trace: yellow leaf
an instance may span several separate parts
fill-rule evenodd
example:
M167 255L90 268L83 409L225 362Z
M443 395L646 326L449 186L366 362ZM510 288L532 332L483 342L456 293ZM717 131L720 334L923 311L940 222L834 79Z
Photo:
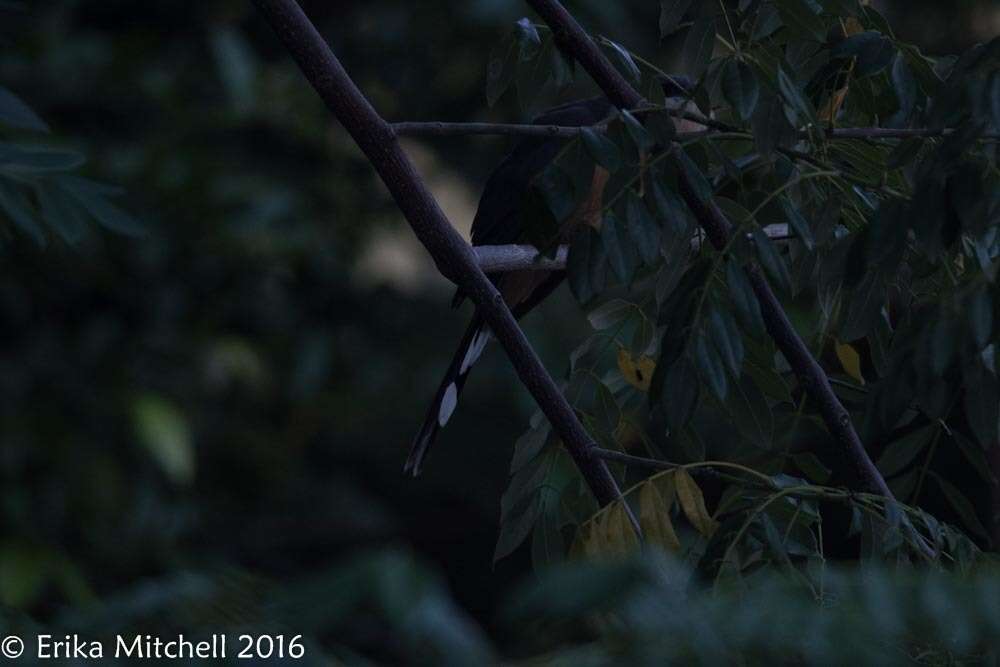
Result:
M837 342L835 346L836 354L842 366L847 374L858 381L860 384L864 385L865 381L861 371L861 362L859 354L851 345Z
M616 501L608 510L604 523L606 546L606 554L617 557L625 557L639 549L639 542L630 522L623 501Z
M864 32L864 28L858 19L852 16L847 18L844 26L846 35L851 36ZM863 4L867 4L867 2L863 2Z
M669 512L669 503L665 502L652 481L648 481L641 485L639 494L640 514L639 521L647 543L657 546L666 551L675 552L680 551L680 544L671 522Z
M702 492L685 468L677 468L675 476L675 482L678 499L685 514L694 527L704 536L709 539L719 525L710 515L707 510Z
M633 359L629 351L624 348L620 348L618 354L618 366L625 379L632 385L644 392L648 391L656 365L653 359L645 355L641 355L638 360Z
M848 92L849 88L846 86L834 92L828 103L820 109L819 120L826 122L832 122L835 118L841 107Z

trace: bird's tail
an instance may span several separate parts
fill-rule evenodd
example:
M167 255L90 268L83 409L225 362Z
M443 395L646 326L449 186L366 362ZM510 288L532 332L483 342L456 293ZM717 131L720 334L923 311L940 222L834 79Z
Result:
M478 360L492 335L478 312L474 317L460 343L427 413L423 425L414 440L404 467L404 472L415 477L420 474L424 459L437 434L438 430L446 424L457 404L458 399L472 366Z

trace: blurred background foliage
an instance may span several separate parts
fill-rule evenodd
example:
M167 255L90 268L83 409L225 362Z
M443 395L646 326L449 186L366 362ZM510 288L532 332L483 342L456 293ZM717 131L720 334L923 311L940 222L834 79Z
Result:
M496 603L530 568L524 549L493 567L491 558L512 445L534 408L499 352L489 353L421 479L413 482L399 474L406 448L468 314L447 309L449 287L436 273L362 155L330 117L248 1L216 0L136 3L113 0L0 3L0 84L29 104L52 133L29 127L7 131L2 139L80 153L88 160L70 173L125 188L114 204L123 215L72 230L44 229L47 246L5 224L0 252L0 603L45 624L96 609L99 602L205 577L215 585L246 576L301 589L360 548L387 546L409 549L436 571L467 613L503 641ZM392 120L514 120L527 114L510 95L488 110L483 95L487 49L526 8L520 3L496 0L461 2L303 2L352 75L383 115ZM406 144L451 220L466 231L484 178L508 147L503 139L465 138ZM990 0L954 2L895 0L880 3L902 39L918 42L930 54L957 52L1000 31L1000 9ZM657 2L578 1L572 8L588 26L672 67L678 45L656 43ZM570 298L556 298L527 322L529 334L556 375L587 325Z

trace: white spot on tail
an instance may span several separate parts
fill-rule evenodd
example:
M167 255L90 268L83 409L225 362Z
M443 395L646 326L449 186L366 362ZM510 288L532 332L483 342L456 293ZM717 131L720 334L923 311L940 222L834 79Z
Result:
M477 362L491 338L491 332L487 329L482 329L477 332L467 351L460 368L459 374L463 375L468 372L469 368Z
M454 382L449 384L442 398L439 410L438 421L440 427L444 427L450 418L457 404L457 387Z

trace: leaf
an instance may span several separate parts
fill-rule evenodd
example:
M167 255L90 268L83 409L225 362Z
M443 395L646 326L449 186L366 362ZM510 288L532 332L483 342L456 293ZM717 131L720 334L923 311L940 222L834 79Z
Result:
M4 182L0 181L0 209L19 230L29 236L37 244L43 248L46 244L46 239L42 229L35 219L35 214L28 199L18 190Z
M826 27L822 17L818 15L818 8L808 0L775 0L776 7L783 23L799 37L806 38L811 38L815 41L824 42L826 38Z
M567 279L572 293L579 303L585 304L592 300L595 295L595 290L591 283L591 269L590 265L593 246L600 244L596 232L587 225L580 225L576 230L571 241L567 258Z
M657 179L651 179L650 183L656 212L664 227L673 237L684 236L690 227L690 220L689 209L683 200L672 190L663 186Z
M67 171L77 168L85 162L85 157L77 152L46 148L24 148L11 144L0 144L0 165L5 171L29 174L63 171Z
M884 450L877 462L877 466L884 476L889 477L895 476L905 469L909 464L927 448L939 426L935 423L921 428L890 443Z
M670 505L666 503L653 482L648 480L641 485L639 492L639 522L647 543L656 546L669 553L676 553L680 551L681 545L672 524L670 516Z
M500 531L495 549L493 561L495 563L514 552L524 541L532 531L541 513L540 495L536 494L529 497L519 509L503 519L500 526Z
M533 568L538 571L563 561L565 557L566 551L559 524L558 495L548 489L543 490L541 515L536 522L532 536L531 551ZM553 501L547 502L545 497L546 493L557 497ZM555 509L550 509L550 505L554 505Z
M68 198L59 187L41 186L36 191L40 206L43 219L52 227L67 244L74 245L83 237L85 226L84 221L75 203Z
M550 430L546 422L538 427L530 429L520 436L515 443L510 472L512 474L516 473L533 460L544 450Z
M713 391L720 401L724 401L728 390L728 381L723 363L715 349L708 344L704 336L699 336L695 344L695 358L702 374Z
M628 383L643 392L648 392L653 375L655 371L656 364L654 360L648 356L642 354L638 359L634 359L627 348L620 348L618 352L618 368Z
M632 113L627 110L621 110L620 113L625 127L629 135L635 143L640 153L647 153L653 146L653 142L647 130L635 117Z
M523 17L516 22L514 33L518 45L519 61L526 62L533 60L541 50L542 46L542 40L535 26L529 18Z
M744 352L742 337L731 315L727 312L718 308L712 308L708 318L708 329L715 347L730 373L735 379L740 376Z
M850 36L832 47L830 53L832 58L857 58L855 69L855 77L862 78L875 74L889 66L895 55L895 48L891 40L880 33L875 31L868 31Z
M845 372L850 376L858 381L861 385L865 385L865 380L862 374L861 367L861 360L857 351L849 344L837 342L835 345L835 352Z
M252 49L245 36L231 27L225 25L211 32L211 45L219 75L235 111L246 112L252 109L255 101L255 87L258 65Z
M989 533L983 525L977 515L973 504L963 495L959 489L934 471L929 471L929 475L936 480L949 503L959 516L966 527L979 536L987 540L991 539Z
M990 339L993 328L993 304L987 289L983 288L973 293L969 299L968 312L969 326L976 344L980 349L986 346Z
M487 79L486 92L487 102L490 107L494 106L515 79L518 48L513 35L509 33L499 44L494 46L490 53L487 66Z
M660 230L645 204L634 191L630 190L627 196L626 212L628 233L647 267L653 265L660 258Z
M1000 421L1000 381L994 373L984 369L980 363L975 363L971 369L967 368L963 375L966 390L964 394L964 408L970 428L981 446L985 449L998 446L998 421Z
M614 298L604 303L600 306L589 312L587 316L592 327L596 330L600 331L605 330L620 324L626 320L632 313L636 306L630 302L618 298Z
M605 547L610 555L624 558L640 550L640 543L626 512L624 500L615 501L608 509L606 517L602 524L605 536Z
M602 246L606 254L608 263L621 283L625 284L629 282L634 274L636 267L633 247L629 245L628 240L616 217L613 212L609 212L603 220L600 236Z
M686 355L676 361L669 369L665 370L660 399L668 425L672 431L677 432L684 428L694 412L699 393L699 385L696 370ZM658 363L657 370L661 367Z
M659 27L661 39L671 34L676 30L684 15L694 0L660 0L660 6Z
M680 505L691 524L706 538L711 538L718 527L718 522L711 517L707 510L702 492L685 468L677 468L674 477L677 495Z
M694 78L700 78L707 67L713 53L716 35L716 29L715 20L710 17L703 17L696 20L687 34L683 47L683 55L684 69Z
M685 178L690 185L695 195L703 202L708 202L712 200L714 196L714 190L705 175L695 162L689 156L686 150L679 150L677 153L677 158Z
M791 279L786 264L771 241L761 229L755 228L753 232L753 237L762 265L772 279L776 282L779 289L788 295L792 292Z
M602 133L588 127L584 127L580 130L582 142L587 152L594 161L611 173L617 172L622 162L621 154L617 145Z
M891 73L891 78L898 105L898 109L889 122L893 126L905 127L913 113L917 101L918 85L903 53L898 53L895 57Z
M110 203L100 191L90 187L88 183L81 183L76 180L71 180L64 177L59 179L59 183L79 202L96 221L100 225L110 230L132 237L140 237L146 234L146 228L129 214L115 205Z
M620 70L636 83L640 83L642 76L640 70L634 61L630 53L620 45L611 40L607 40L607 44L611 49Z
M762 337L767 333L758 301L743 269L735 259L729 259L726 264L726 281L729 288L730 298L745 329L757 337Z
M177 484L189 484L193 481L195 473L195 457L191 434L187 419L181 412L168 401L157 395L147 394L135 399L132 405L132 419L138 440L147 450L169 479Z
M756 107L759 96L759 87L753 70L748 64L734 58L727 60L722 71L721 85L723 94L736 113L744 122L750 119Z
M50 128L27 104L7 88L0 86L0 123L12 128L42 132L49 132Z
M779 89L785 101L794 113L798 122L803 122L810 125L815 125L818 123L815 111L811 103L804 97L791 77L779 66L777 72L777 76ZM789 118L790 123L793 120Z
M790 225L809 252L815 249L815 239L809 224L798 209L791 202L786 199L781 199L781 206Z

